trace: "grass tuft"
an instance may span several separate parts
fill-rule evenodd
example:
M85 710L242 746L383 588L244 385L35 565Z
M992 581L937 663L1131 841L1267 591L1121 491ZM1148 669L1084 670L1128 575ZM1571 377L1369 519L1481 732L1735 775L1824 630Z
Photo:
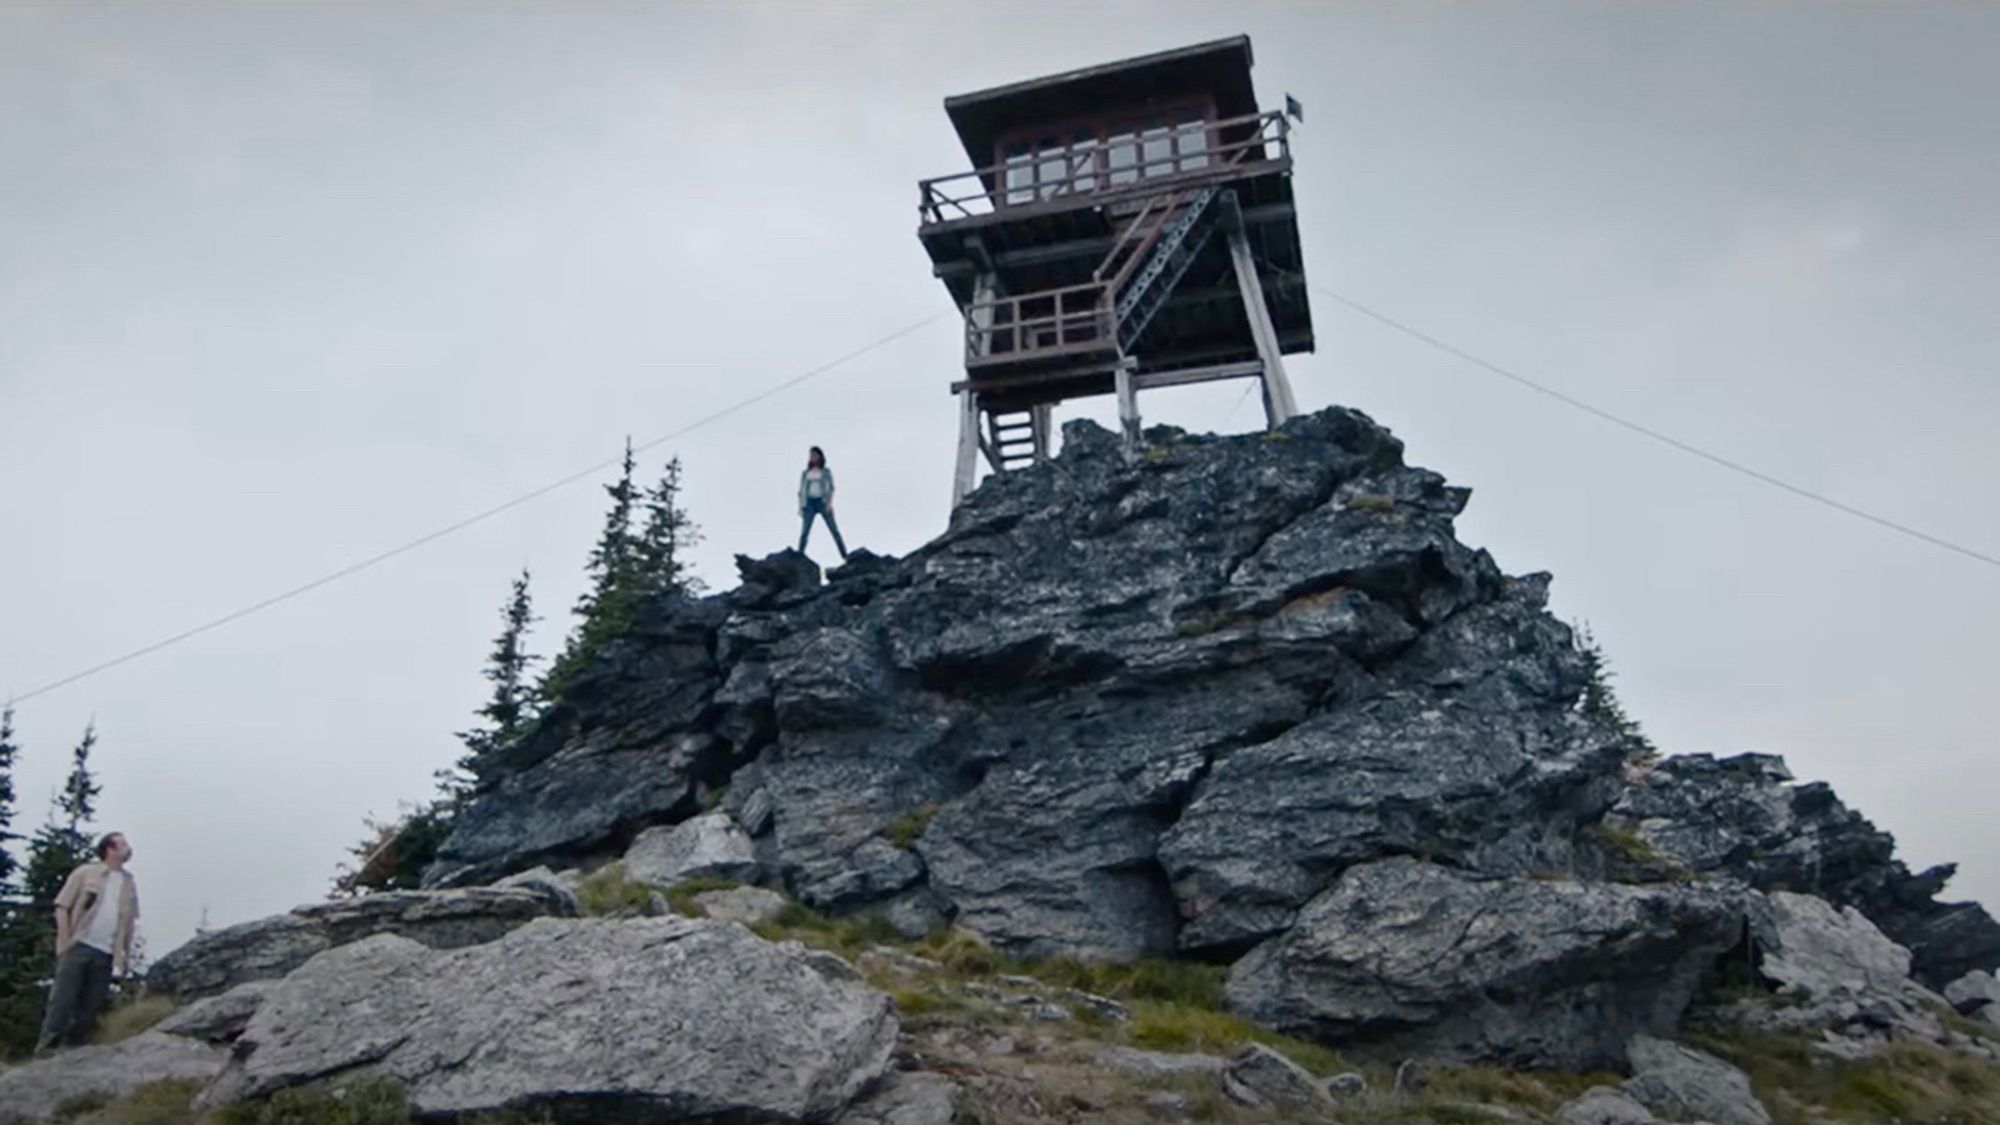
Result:
M601 868L584 879L577 888L577 898L580 912L586 916L601 917L628 916L645 913L649 905L652 889L649 885L629 879L622 861Z

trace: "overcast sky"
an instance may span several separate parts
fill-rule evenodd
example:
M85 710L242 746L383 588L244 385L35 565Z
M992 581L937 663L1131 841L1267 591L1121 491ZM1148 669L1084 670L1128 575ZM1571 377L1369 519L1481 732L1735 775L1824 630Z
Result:
M914 236L916 181L966 164L939 103L944 95L1238 32L1253 36L1260 102L1303 101L1296 151L1301 233L1314 280L1494 361L1780 476L1988 552L2000 552L1996 307L2000 307L2000 8L1965 5L1009 3L48 5L0 7L0 696L19 692L252 602L589 465L950 306ZM1814 506L1581 415L1319 299L1318 354L1289 361L1301 406L1354 405L1395 429L1420 463L1476 490L1460 532L1514 572L1553 570L1555 611L1590 623L1611 654L1628 707L1669 751L1776 751L1895 833L1913 864L1962 860L1959 895L2000 898L1993 698L2000 571ZM22 704L21 820L33 827L86 721L100 725L101 824L132 834L154 956L190 934L318 898L364 818L425 795L484 691L477 673L511 575L533 567L545 652L557 644L603 504L587 482L222 630ZM678 442L710 586L733 585L732 556L786 545L804 446L828 448L849 541L901 554L943 527L955 434L956 325L949 318ZM1261 419L1227 384L1144 397L1147 420L1241 431Z

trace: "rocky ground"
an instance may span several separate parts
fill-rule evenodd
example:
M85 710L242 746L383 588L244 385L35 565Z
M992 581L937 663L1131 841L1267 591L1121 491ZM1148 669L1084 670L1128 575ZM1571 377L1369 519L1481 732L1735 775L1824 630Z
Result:
M863 556L826 576L794 552L741 563L743 586L712 598L658 600L578 674L457 822L422 890L323 904L206 935L160 960L149 982L172 1018L125 1041L0 1073L0 1112L39 1121L110 1098L95 1121L375 1122L422 1120L983 1122L1163 1120L1650 1122L1997 1121L2000 928L1978 905L1938 901L1950 868L1910 873L1886 833L1770 756L1656 758L1607 707L1591 656L1544 607L1548 576L1511 577L1452 533L1469 493L1403 462L1401 444L1362 415L1334 408L1265 435L1215 439L1156 429L1134 455L1097 426L1072 424L1056 462L987 481L940 538L903 560Z
M1385 1041L1344 1051L1263 1027L1237 1011L1238 970L1182 960L1113 965L1069 959L1011 960L962 929L909 942L880 919L832 921L769 890L706 879L661 888L630 879L622 862L593 874L534 872L536 916L523 919L513 891L455 890L403 894L398 909L315 906L209 937L180 952L181 968L202 981L235 980L225 991L191 991L171 1006L148 1000L150 1024L114 1019L122 1039L0 1072L0 1121L75 1121L100 1125L388 1125L420 1119L522 1125L537 1122L822 1121L853 1125L1163 1121L1615 1125L1701 1120L1720 1125L1817 1122L1986 1122L2000 1119L2000 985L1979 973L1939 998L1908 976L1909 955L1862 917L1805 895L1774 894L1752 926L1742 973L1710 980L1695 999L1677 1042L1635 1032L1622 1046L1626 1071L1516 1070L1450 1062ZM482 914L500 931L482 941L438 949L424 943L426 918ZM294 968L275 969L304 924L321 927L332 944Z

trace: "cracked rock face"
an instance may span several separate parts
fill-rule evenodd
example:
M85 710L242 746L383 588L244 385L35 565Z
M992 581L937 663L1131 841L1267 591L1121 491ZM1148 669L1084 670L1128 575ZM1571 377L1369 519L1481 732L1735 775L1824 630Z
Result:
M1367 1042L1436 1057L1580 1070L1619 1066L1633 1034L1670 1034L1714 960L1740 938L1742 905L1727 891L1679 884L1644 887L1547 879L1477 878L1418 860L1393 859L1354 867L1303 909L1293 927L1236 962L1226 988L1231 1005L1262 1024L1332 1043Z
M661 919L535 921L484 945L442 952L387 933L320 954L268 992L235 1045L229 1068L200 1099L207 1109L316 1081L380 1074L405 1084L414 1110L426 1119L501 1110L594 1120L826 1120L884 1074L899 1030L888 999L864 984L822 971L802 950L766 943L733 924Z
M1123 958L1182 953L1225 959L1301 933L1306 915L1352 871L1406 856L1529 893L1537 879L1604 876L1604 818L1616 806L1639 843L1723 877L1782 884L1821 850L1858 890L1845 901L1935 929L1952 962L2000 958L1967 914L1952 914L1888 857L1886 838L1814 812L1811 793L1773 814L1770 778L1659 766L1646 782L1625 776L1630 745L1579 706L1590 670L1569 629L1545 611L1548 576L1510 577L1452 530L1469 493L1403 461L1401 443L1360 413L1330 408L1269 433L1218 439L1157 428L1130 458L1109 431L1073 422L1057 460L990 479L956 512L946 533L903 560L865 554L826 574L794 552L739 562L744 584L727 594L649 604L508 755L503 774L461 817L426 885L472 885L544 863L556 870L608 859L704 814L729 818L732 864L805 904L833 913L880 912L906 934L952 921L1012 954ZM1705 949L1714 921L1685 886L1607 895L1655 904L1646 932L1683 926L1676 948ZM1739 838L1796 840L1761 867ZM1683 958L1663 945L1649 972L1679 981ZM1614 1032L1663 1031L1650 1007Z

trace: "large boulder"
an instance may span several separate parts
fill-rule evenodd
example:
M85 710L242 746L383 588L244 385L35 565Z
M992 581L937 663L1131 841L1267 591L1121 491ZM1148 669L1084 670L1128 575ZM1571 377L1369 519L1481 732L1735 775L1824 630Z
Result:
M1416 860L1399 858L1355 867L1304 907L1291 930L1257 947L1232 968L1225 992L1233 1008L1265 1025L1335 1043L1365 1041L1447 1058L1584 1070L1622 1064L1632 1034L1670 1035L1714 960L1741 938L1741 908L1727 893L1691 886L1642 887L1531 879L1482 879Z
M1623 1085L1626 1093L1655 1113L1673 1120L1703 1120L1719 1125L1770 1125L1771 1116L1754 1094L1749 1078L1741 1070L1709 1054L1672 1042L1647 1036L1636 1036L1627 1047L1634 1076Z
M752 841L727 812L714 811L675 825L650 828L639 834L623 856L627 878L665 887L695 878L717 878L743 882L755 881L759 868Z
M486 944L444 952L388 933L328 951L291 974L268 996L237 1042L229 1070L202 1099L209 1108L312 1082L386 1075L407 1087L414 1111L428 1119L506 1109L564 1119L587 1108L595 1119L813 1121L829 1119L883 1075L897 1039L897 1024L887 997L843 974L824 973L801 949L765 943L739 926L677 918L536 920Z
M1759 897L1750 913L1751 936L1758 951L1758 972L1781 990L1820 1000L1838 996L1858 997L1881 996L1904 998L1923 994L1910 978L1911 952L1892 941L1855 908L1838 908L1816 896L1784 892Z
M0 1125L59 1121L58 1110L89 1100L115 1101L155 1082L174 1080L206 1082L221 1072L228 1058L224 1049L193 1039L156 1031L146 1032L114 1045L80 1047L0 1070Z
M321 952L379 933L395 933L434 948L453 948L490 941L529 920L558 912L560 900L534 889L477 887L445 891L396 891L302 906L288 913L201 934L160 959L148 972L147 983L153 991L185 998L217 995L245 982L283 977Z

